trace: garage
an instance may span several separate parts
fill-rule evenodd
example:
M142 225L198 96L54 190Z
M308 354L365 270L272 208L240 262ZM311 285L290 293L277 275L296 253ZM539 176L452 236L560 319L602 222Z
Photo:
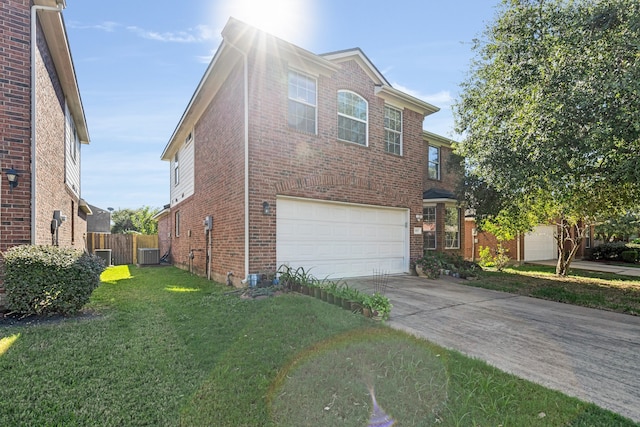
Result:
M541 225L536 227L530 232L525 235L524 240L524 261L535 261L555 259L557 258L556 240L555 241L554 234L557 228L552 225Z
M409 235L407 227L409 216L408 209L393 208L322 201L309 199L278 197L277 202L276 256L278 265L286 264L293 268L302 267L318 279L367 276L379 272L394 274L403 273L409 271Z

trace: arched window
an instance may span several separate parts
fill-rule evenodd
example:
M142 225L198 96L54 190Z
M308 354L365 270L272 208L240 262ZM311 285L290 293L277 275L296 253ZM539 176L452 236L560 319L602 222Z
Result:
M368 105L366 100L354 92L344 91L338 91L338 139L366 146L368 145Z

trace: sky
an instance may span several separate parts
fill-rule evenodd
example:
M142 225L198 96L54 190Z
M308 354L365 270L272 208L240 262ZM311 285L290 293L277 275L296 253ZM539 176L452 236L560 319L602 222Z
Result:
M161 208L169 202L169 164L159 159L221 40L221 30L231 16L262 29L316 54L320 54L359 47L394 87L441 108L439 112L426 117L423 128L456 140L451 104L455 102L473 57L472 44L494 18L499 0L400 0L393 2L374 0L186 0L182 2L158 0L113 0L106 2L67 0L67 7L63 13L91 141L82 147L82 198L96 207L120 209L144 207Z

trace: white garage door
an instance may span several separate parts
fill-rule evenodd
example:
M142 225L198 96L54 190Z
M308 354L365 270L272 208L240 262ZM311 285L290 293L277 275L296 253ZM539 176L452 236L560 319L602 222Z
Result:
M556 228L555 226L544 225L535 227L532 231L526 234L524 240L524 261L534 261L556 259L557 255L556 242L554 236Z
M409 257L408 210L321 201L307 199L277 198L277 265L285 264L294 268L302 267L318 279L365 276L380 272L394 274L407 272L409 268Z

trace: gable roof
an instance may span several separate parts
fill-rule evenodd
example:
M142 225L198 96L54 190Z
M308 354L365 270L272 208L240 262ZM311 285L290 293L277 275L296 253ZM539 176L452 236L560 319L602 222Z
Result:
M348 61L353 60L358 64L375 84L375 94L386 101L399 107L406 108L418 112L424 116L433 114L441 109L435 106L394 88L377 68L369 59L360 48L354 48L323 54L321 56L337 64Z
M407 108L418 112L424 116L437 112L439 108L392 87L386 79L361 50L357 48L319 55L313 53L231 17L222 31L223 40L204 74L172 135L162 153L161 160L170 161L188 135L235 66L252 49L274 52L286 60L289 66L311 74L330 76L340 69L342 62L355 60L376 85L375 94L389 103L402 108Z
M58 77L70 111L73 116L80 141L84 144L89 144L90 140L84 109L79 89L63 16L61 12L38 11L38 18L42 28L46 42L49 48ZM65 0L34 0L34 4L38 6L56 7L59 3L63 9L65 5Z

